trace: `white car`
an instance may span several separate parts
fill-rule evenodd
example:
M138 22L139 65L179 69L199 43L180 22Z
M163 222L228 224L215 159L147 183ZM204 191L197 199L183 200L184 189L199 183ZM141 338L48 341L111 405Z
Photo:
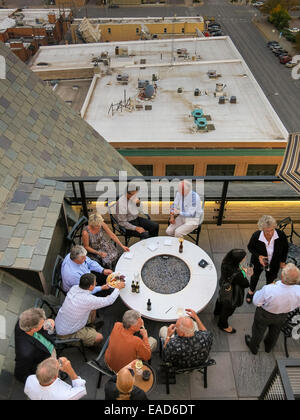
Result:
M289 31L293 33L296 33L300 31L300 28L299 28L293 27L295 28L289 28Z
M251 4L255 7L260 7L264 5L264 2L260 1L256 2Z

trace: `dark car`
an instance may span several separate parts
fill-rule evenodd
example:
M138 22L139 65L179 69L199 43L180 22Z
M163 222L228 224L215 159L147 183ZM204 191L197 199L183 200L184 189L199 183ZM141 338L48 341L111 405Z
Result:
M288 55L288 52L285 50L279 50L277 51L273 54L277 57L278 57L282 55Z
M280 44L276 41L269 41L267 44L267 45L270 49L272 46L278 45Z
M221 31L213 31L209 33L211 34L209 35L214 36L224 36L224 33Z
M208 28L211 27L216 26L214 27L219 27L219 28L222 26L218 23L216 22L212 22L208 24Z

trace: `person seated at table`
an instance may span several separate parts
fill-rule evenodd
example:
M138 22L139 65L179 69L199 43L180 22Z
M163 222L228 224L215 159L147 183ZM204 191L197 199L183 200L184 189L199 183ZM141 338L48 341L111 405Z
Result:
M140 211L140 201L137 196L138 188L134 185L129 185L127 188L127 193L119 198L116 204L115 209L115 217L120 226L124 227L133 236L143 239L150 237L154 237L158 236L159 228L159 224L156 222L147 219L147 218L138 216Z
M124 367L105 384L105 400L148 400L146 393L141 389L134 385L135 381L135 367L136 359Z
M185 180L179 183L178 190L175 197L174 202L171 206L170 214L169 225L166 231L167 235L178 237L181 237L188 234L198 227L202 222L203 216L203 212L202 205L200 197L196 192L192 191L192 184Z
M120 241L116 235L112 232L104 221L102 216L97 213L89 215L89 219L88 226L83 228L82 237L82 243L88 253L88 257L95 260L105 267L113 270L117 261L121 254L121 253L115 245L116 243L123 251L127 252L130 251L129 248L124 246Z
M57 337L61 339L80 338L85 346L94 346L98 347L103 338L102 334L98 333L95 326L96 314L96 310L113 304L119 295L119 290L125 287L125 283L121 281L117 284L112 293L106 297L98 297L92 294L96 286L96 276L92 273L88 273L81 276L79 285L73 286L68 293L56 317L55 321ZM110 285L104 285L101 289L109 289Z
M46 359L38 365L35 375L30 375L27 379L25 385L24 392L30 400L78 400L87 394L86 387L86 381L77 376L69 360L64 357L57 359L51 357ZM70 378L72 382L71 386L59 378L59 371L65 372Z
M138 358L146 361L150 359L152 351L155 351L158 341L151 337L148 338L147 330L144 327L144 323L139 312L132 310L127 310L123 316L122 323L116 322L110 336L109 344L105 354L105 360L107 365L112 371L117 372L129 363L134 359ZM142 338L134 334L138 333Z
M53 338L48 333L48 331L43 328L46 320L46 316L44 310L40 308L29 308L20 315L15 327L15 355L16 353L14 376L20 381L24 383L29 375L35 374L37 366L42 361L51 356L56 358L56 351L54 345ZM54 321L49 319L49 320L54 328Z
M160 329L159 336L164 339L163 354L163 360L170 363L177 368L190 368L198 366L205 362L208 358L213 341L213 335L205 327L194 310L190 309L185 310L189 317L181 317L177 320L176 324L172 324L168 327L163 327Z
M97 262L87 257L87 252L85 248L81 245L77 245L72 247L71 251L65 258L62 263L61 269L62 281L62 286L64 291L67 292L75 285L79 285L81 276L84 274L92 272L92 271L96 273L98 284L104 284L107 276L113 272L109 269L105 269Z

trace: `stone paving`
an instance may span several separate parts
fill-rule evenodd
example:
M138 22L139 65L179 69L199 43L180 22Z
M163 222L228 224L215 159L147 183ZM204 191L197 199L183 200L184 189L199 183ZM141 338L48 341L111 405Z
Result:
M177 376L177 383L170 386L171 392L167 396L164 385L158 384L149 396L151 400L164 400L241 399L257 399L274 367L276 358L285 358L283 343L283 336L281 335L273 352L267 355L262 346L258 354L254 356L249 352L244 340L245 333L251 333L251 329L255 307L246 303L230 318L230 324L237 329L236 335L229 335L219 330L213 312L216 295L199 316L206 327L214 333L214 341L210 357L215 358L216 364L208 369L208 388L204 390L202 374L197 373ZM225 224L220 227L213 225L203 225L199 245L212 257L219 273L221 261L228 250L237 247L246 248L250 236L256 229L256 225L249 224L241 225ZM0 314L6 316L8 323L8 337L10 337L19 313L32 305L39 293L2 273L0 279ZM14 380L12 373L14 365L13 361L14 357L13 338L0 341L0 366L2 370L0 377L0 399L24 399L23 385ZM76 349L69 349L64 353L71 361L77 373L87 380L88 395L84 399L104 399L104 385L107 379L103 378L100 390L96 389L98 376L97 372L84 362L82 357ZM119 298L112 306L103 309L100 316L105 322L101 331L106 338L109 334L115 321L120 321L127 308ZM160 328L163 324L145 319L145 325L150 336L157 337ZM300 342L290 339L288 345L291 358L300 358ZM152 365L156 371L161 363L158 351L153 354ZM87 349L88 360L95 358L96 354ZM226 236L226 242L217 241L221 234ZM264 286L264 279L260 280L258 288ZM160 235L164 233L165 226L161 226ZM296 230L300 232L300 226L296 224Z

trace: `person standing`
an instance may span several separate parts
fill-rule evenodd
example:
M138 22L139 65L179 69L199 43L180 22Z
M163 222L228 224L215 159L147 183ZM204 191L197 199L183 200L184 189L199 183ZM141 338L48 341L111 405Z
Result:
M270 353L276 344L276 343L282 327L288 317L288 313L294 310L300 306L300 271L293 263L288 263L283 269L281 275L281 281L278 281L274 284L270 284L265 286L260 290L256 292L253 299L253 303L257 306L252 327L252 336L245 334L245 341L250 350L253 354L257 354L261 342L267 329L269 330L264 340L266 353Z
M236 329L228 325L228 318L234 313L235 309L243 304L244 300L244 291L249 285L246 269L244 267L246 256L246 252L242 249L231 249L224 258L221 265L221 277L219 282L221 286L224 281L230 280L231 284L236 295L233 296L234 300L231 304L222 301L219 295L216 303L214 315L219 315L218 327L225 332L231 334L236 333Z
M251 262L254 266L253 270L253 274L250 280L250 288L248 291L246 298L246 302L250 304L252 300L260 275L265 268L266 280L267 284L272 283L277 277L279 269L284 267L288 251L288 242L285 233L276 228L277 224L275 219L271 216L263 215L258 222L259 230L254 233L249 241L248 248L251 254Z

